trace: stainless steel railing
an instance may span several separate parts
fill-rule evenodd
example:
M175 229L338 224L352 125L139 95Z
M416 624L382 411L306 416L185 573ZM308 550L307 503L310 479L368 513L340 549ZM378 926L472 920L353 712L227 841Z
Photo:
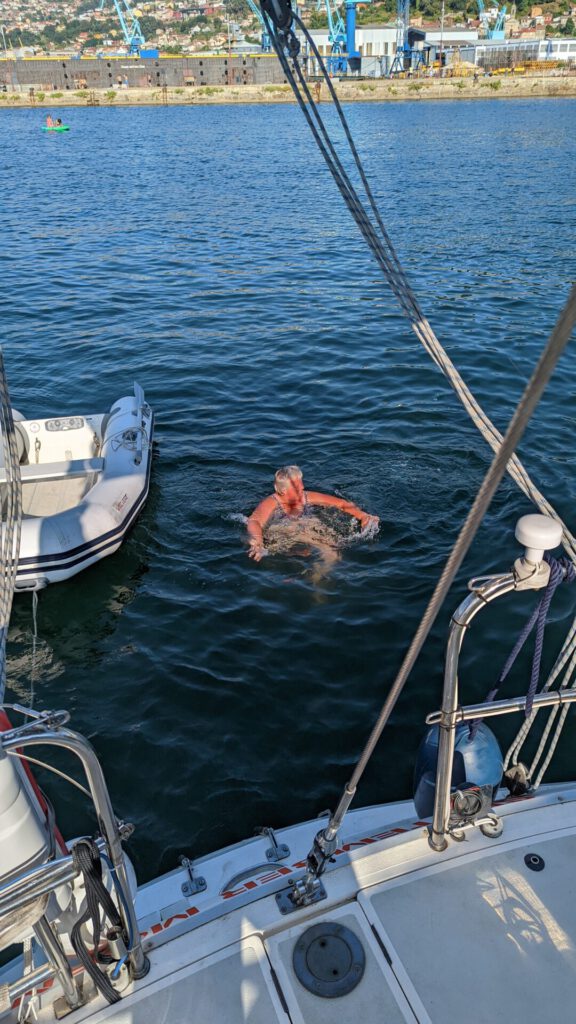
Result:
M458 663L464 635L472 620L479 611L495 600L519 588L519 581L515 573L485 578L480 586L474 586L474 590L458 607L451 620L446 656L442 705L441 710L426 716L427 725L440 725L434 812L429 842L433 849L439 852L446 850L451 810L451 785L456 726L460 723L524 710L526 703L526 696L460 707L458 687ZM556 704L567 704L576 701L576 691L554 691L534 696L533 705L535 709Z
M83 736L66 728L61 728L59 723L68 721L67 712L54 712L37 716L23 726L0 734L0 744L6 752L41 745L59 746L74 754L81 762L92 798L102 838L96 842L102 852L107 851L126 900L119 900L118 908L126 933L132 936L132 945L128 955L130 974L135 979L143 977L149 969L148 960L143 951L121 844L122 832L129 833L129 828L122 829L115 817L103 773L94 749ZM16 910L38 897L73 879L77 875L72 856L64 856L34 868L0 887L0 916ZM62 980L66 998L70 1005L77 1005L71 974L57 949L44 949L51 960L50 976L56 975ZM21 991L21 984L15 983L10 991ZM30 989L30 977L26 987Z

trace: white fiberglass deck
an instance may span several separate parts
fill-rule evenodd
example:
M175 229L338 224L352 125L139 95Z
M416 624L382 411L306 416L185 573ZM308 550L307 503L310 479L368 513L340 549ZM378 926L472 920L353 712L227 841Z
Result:
M576 1003L576 791L554 785L531 800L511 802L499 808L505 823L502 837L488 840L476 828L461 843L451 842L443 855L431 851L422 823L390 815L411 812L408 804L368 809L350 814L339 855L324 876L328 899L283 917L274 898L290 876L298 874L319 821L280 831L276 838L290 847L290 861L266 874L257 873L266 839L251 840L201 861L197 866L207 880L207 891L186 899L181 895L186 872L180 869L140 889L138 900L141 929L151 964L150 974L126 991L121 1002L108 1007L100 997L66 1018L69 1024L111 1022L118 1024L315 1024L455 1024L491 1024L498 1018L509 1024L542 1024L571 1019L571 1009ZM294 971L294 949L309 929L325 923L347 927L362 946L365 961L359 982L347 994L327 999L304 987ZM52 992L44 992L38 1020L53 1020ZM246 882L231 891L220 883L239 876ZM326 963L324 974L337 973L341 965ZM245 863L255 865L252 880ZM17 1021L16 1011L3 1020Z

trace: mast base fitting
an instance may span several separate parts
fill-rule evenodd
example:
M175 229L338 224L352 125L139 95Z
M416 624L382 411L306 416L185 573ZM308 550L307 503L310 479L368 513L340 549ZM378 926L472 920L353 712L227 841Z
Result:
M326 890L320 878L314 879L312 883L306 883L304 875L302 878L293 881L288 888L277 893L275 898L281 914L286 915L319 902L327 898Z

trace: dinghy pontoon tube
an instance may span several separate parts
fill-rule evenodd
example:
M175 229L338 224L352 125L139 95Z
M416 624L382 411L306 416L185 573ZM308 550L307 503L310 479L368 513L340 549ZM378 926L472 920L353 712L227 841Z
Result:
M107 414L28 420L18 417L16 427L22 485L23 519L16 586L17 590L33 590L67 579L102 558L116 551L143 505L148 493L152 450L153 415L140 386L135 384L134 395L119 399ZM0 466L0 490L6 491L5 469Z

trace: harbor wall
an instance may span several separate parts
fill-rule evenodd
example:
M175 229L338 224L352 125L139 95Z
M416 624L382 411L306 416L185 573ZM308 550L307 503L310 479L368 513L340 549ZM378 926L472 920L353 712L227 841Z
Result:
M30 87L47 92L51 90L70 91L82 90L168 88L191 86L216 86L278 84L285 82L283 71L276 55L265 54L201 55L196 57L152 58L124 57L90 58L34 58L14 60L0 60L0 89L13 92L28 91Z

